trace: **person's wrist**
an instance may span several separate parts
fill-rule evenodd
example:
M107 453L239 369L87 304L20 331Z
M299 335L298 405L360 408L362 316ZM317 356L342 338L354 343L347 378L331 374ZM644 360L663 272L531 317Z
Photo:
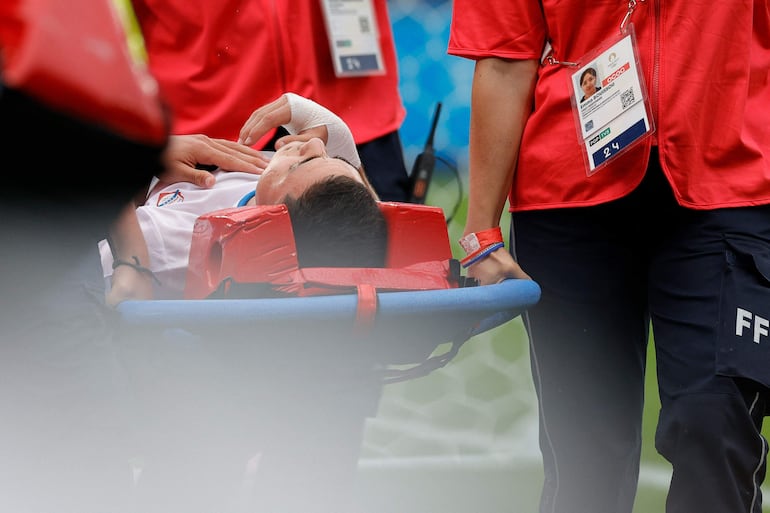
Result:
M471 254L492 244L503 242L502 232L499 226L488 229L469 233L468 233L458 241L461 246L467 255Z
M500 226L467 234L458 241L467 255L460 262L464 269L486 258L495 251L504 247L504 243Z
M142 265L140 259L136 256L132 256L131 259L132 261L120 259L116 259L113 261L112 268L114 270L119 267L124 266L129 267L133 269L140 274L150 278L158 284L160 285L160 281L153 272L153 271L146 267Z

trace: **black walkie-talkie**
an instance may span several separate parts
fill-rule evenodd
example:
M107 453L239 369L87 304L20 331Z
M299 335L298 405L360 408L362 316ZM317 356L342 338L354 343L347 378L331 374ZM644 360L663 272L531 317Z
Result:
M410 191L409 203L415 203L424 204L435 165L435 156L433 146L433 141L441 109L442 103L438 102L435 110L431 129L423 151L418 155L416 159L410 175Z

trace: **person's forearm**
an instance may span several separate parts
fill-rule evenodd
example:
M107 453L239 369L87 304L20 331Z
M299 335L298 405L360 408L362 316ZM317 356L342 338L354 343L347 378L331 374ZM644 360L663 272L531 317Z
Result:
M537 60L515 61L490 58L479 60L476 64L472 88L469 155L469 204L464 234L476 232L498 225L511 185L524 126L531 111L538 64Z
M111 280L112 284L105 297L107 304L114 307L123 301L130 299L146 300L153 298L153 281L155 277L150 269L149 254L145 239L141 230L134 205L127 205L119 217L113 224L108 241L113 254L114 260Z
M136 215L135 205L129 204L123 210L118 218L114 223L110 232L109 242L113 256L116 260L133 261L135 256L140 261L142 266L149 266L149 255L147 245Z

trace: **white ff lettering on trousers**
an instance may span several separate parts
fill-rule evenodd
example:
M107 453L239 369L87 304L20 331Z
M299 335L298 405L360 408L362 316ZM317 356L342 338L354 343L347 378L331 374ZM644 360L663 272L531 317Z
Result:
M738 307L736 314L736 336L740 337L744 337L744 330L750 330L753 334L753 342L759 344L762 337L768 337L769 333L770 321L745 309Z

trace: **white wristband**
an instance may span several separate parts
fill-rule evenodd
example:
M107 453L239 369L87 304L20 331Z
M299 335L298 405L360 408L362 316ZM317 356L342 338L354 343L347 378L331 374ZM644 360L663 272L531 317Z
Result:
M351 131L341 118L324 107L313 101L293 93L285 93L291 110L291 121L284 126L290 134L295 135L309 129L324 125L327 127L328 137L326 144L326 150L330 157L342 157L357 168L361 168L361 162Z

